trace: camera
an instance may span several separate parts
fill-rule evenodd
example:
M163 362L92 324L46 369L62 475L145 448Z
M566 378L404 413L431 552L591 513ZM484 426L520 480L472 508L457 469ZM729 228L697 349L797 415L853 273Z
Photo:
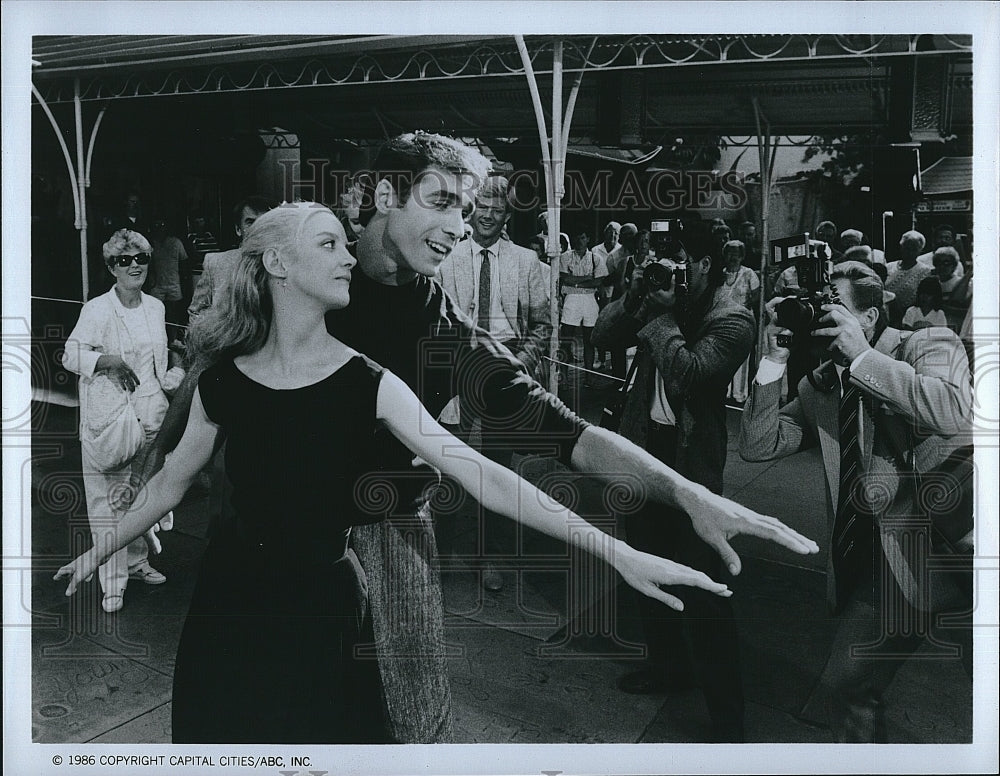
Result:
M785 267L792 265L796 268L799 289L794 296L788 297L775 306L775 323L782 328L789 329L792 333L788 335L778 335L777 344L782 347L797 348L804 345L825 350L829 345L829 338L810 337L811 332L824 327L820 320L825 314L822 305L840 302L835 293L828 291L829 277L832 269L830 248L824 241L809 240L807 234L799 238L789 238L794 242L774 241L771 248L777 253L780 247L784 261L779 262ZM782 246L775 243L787 243Z
M647 292L673 288L678 295L686 293L687 289L686 263L676 258L685 249L680 239L684 224L678 219L652 220L650 231L650 245L658 260L654 262L648 262L643 266L645 288Z
M652 220L650 227L650 246L658 258L673 258L682 246L680 241L683 225L679 219Z
M649 261L643 267L643 276L644 292L648 292L668 289L672 286L677 294L682 294L686 292L686 265L668 265L659 261Z

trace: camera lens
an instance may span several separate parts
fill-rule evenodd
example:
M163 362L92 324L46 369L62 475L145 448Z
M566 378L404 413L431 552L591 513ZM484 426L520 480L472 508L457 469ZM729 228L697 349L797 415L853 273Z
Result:
M776 318L776 325L794 331L808 331L814 318L814 310L812 305L808 302L793 298L789 298L778 304L775 308Z
M670 269L661 263L656 262L652 262L643 267L643 277L647 287L651 290L661 290L669 285L672 273Z

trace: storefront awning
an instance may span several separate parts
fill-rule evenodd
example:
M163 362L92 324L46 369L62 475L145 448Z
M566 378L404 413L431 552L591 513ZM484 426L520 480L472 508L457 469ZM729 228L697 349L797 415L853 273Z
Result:
M943 157L925 170L921 171L921 191L926 196L935 196L971 192L973 188L972 157Z

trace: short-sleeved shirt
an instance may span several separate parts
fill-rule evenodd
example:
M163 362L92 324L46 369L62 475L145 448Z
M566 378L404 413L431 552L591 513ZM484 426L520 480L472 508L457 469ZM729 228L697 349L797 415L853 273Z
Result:
M574 250L567 251L560 256L560 272L575 276L589 276L595 278L607 277L608 269L605 261L594 254L589 248L582 257ZM596 295L596 288L583 288L571 286L563 286L562 290L564 295Z
M755 271L745 266L740 266L731 284L727 273L725 277L725 282L718 288L730 299L740 305L747 306L750 298L755 291L760 288L760 281Z
M947 326L947 321L944 311L939 309L935 310L931 310L925 315L920 307L915 305L908 308L905 313L902 320L903 325L913 328L920 324L936 326Z

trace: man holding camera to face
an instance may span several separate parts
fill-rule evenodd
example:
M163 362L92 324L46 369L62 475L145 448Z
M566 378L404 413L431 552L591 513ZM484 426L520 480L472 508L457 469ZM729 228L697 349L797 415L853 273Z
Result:
M722 493L727 444L725 399L729 381L751 350L755 328L754 314L719 290L724 278L722 264L712 260L710 235L697 232L695 224L678 238L679 222L653 224L670 228L653 231L657 260L636 269L625 295L602 310L593 333L596 345L603 348L626 347L638 343L636 379L623 408L620 433L680 473L717 493ZM619 679L619 688L626 692L640 694L664 693L701 685L712 722L712 741L743 742L743 696L735 620L729 600L710 601L708 596L687 596L685 613L678 616L664 606L639 604L648 650L648 666ZM709 546L696 536L685 513L651 503L627 518L628 541L713 575L722 573L722 567Z
M932 612L949 608L965 609L971 599L971 577L932 569L928 554L939 530L952 531L948 541L952 559L959 558L971 543L971 472L962 479L957 475L971 467L969 430L971 391L968 363L960 340L945 328L930 328L911 333L887 327L882 281L865 264L844 261L827 274L825 285L797 299L772 299L767 306L769 323L763 358L742 418L740 454L747 461L773 460L819 444L823 454L830 547L827 574L828 603L838 618L838 629L821 682L830 700L834 733L839 742L884 742L882 696L897 670L931 632ZM779 409L781 379L791 352L810 349L822 359L819 367L800 381L798 398ZM943 657L957 639L964 666L971 677L971 629L959 625L948 635L935 630L930 642ZM935 501L936 489L954 488L955 500Z

